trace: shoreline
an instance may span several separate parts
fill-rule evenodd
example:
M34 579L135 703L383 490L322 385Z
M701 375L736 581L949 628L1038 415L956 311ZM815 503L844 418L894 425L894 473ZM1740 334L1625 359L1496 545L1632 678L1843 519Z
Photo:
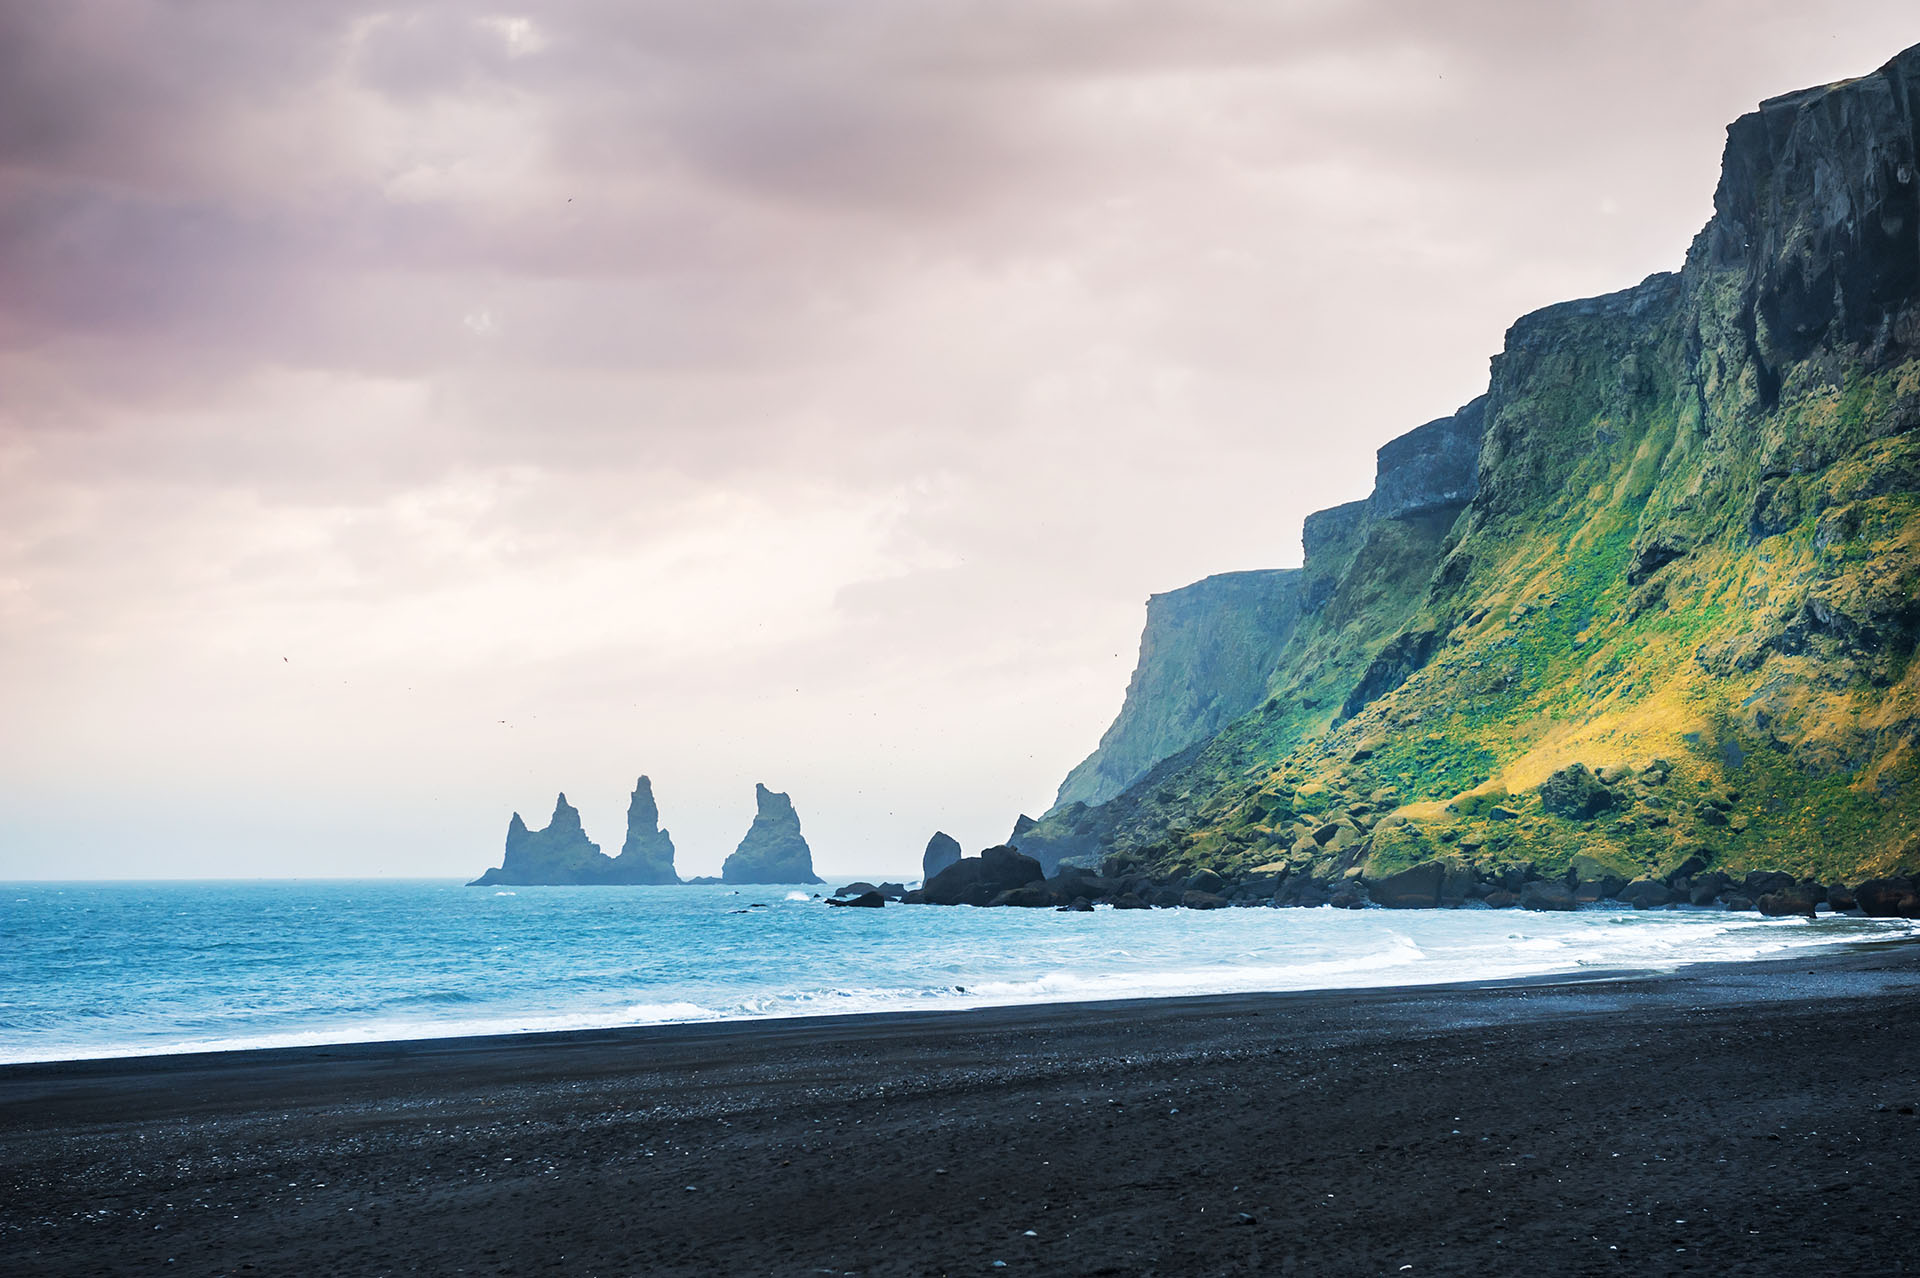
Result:
M1920 1023L1920 945L1902 940L1776 960L1436 986L1176 998L694 1025L25 1065L0 1068L0 1229L19 1274L111 1273L179 1265L183 1272L435 1272L861 1273L1100 1273L1287 1273L1684 1272L1750 1274L1881 1271L1908 1246L1908 1208L1920 1186L1911 1046Z
M471 1033L427 1033L374 1038L320 1038L304 1042L225 1046L188 1045L147 1051L108 1049L101 1054L0 1060L0 1081L11 1071L43 1068L57 1070L116 1063L158 1062L179 1059L247 1058L280 1053L320 1052L335 1056L360 1050L378 1054L408 1047L438 1049L467 1044L491 1047L540 1042L561 1045L583 1037L597 1041L601 1036L708 1028L751 1032L751 1027L781 1025L805 1027L891 1018L942 1017L1033 1009L1041 1013L1076 1008L1121 1008L1143 1004L1200 1003L1210 1000L1376 992L1496 989L1516 985L1644 978L1750 963L1790 962L1881 946L1920 945L1920 934L1902 937L1840 939L1791 947L1769 956L1687 960L1670 966L1654 965L1562 969L1487 978L1459 978L1271 989L1249 989L996 1001L961 1001L923 1006L835 1012L767 1013L549 1028L482 1030Z

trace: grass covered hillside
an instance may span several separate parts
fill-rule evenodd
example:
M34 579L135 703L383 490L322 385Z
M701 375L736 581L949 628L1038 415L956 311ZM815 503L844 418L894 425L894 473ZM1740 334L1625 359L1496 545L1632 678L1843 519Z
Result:
M1421 862L1658 877L1710 867L1853 879L1920 867L1920 368L1920 48L1867 77L1775 99L1731 126L1714 213L1680 269L1611 296L1552 307L1519 320L1492 366L1488 395L1446 422L1449 438L1477 445L1476 482L1403 501L1408 484L1440 463L1417 447L1388 445L1373 498L1308 519L1299 614L1256 709L1169 759L1107 803L1058 807L1019 841L1041 860L1110 855L1163 875L1201 866L1230 874L1376 881Z

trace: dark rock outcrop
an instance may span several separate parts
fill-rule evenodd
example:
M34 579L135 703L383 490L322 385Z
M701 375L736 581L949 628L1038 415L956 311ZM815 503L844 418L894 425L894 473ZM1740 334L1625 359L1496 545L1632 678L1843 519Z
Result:
M1045 893L1044 878L1039 862L1005 845L984 850L978 857L965 857L928 881L920 891L921 898L926 904L987 906L1003 893L1033 885Z
M1913 880L1904 876L1869 880L1860 884L1853 893L1859 909L1869 917L1889 917L1920 918L1920 886Z
M1437 509L1461 507L1477 493L1477 473L1481 441L1485 426L1486 396L1482 395L1450 416L1434 420L1388 442L1377 451L1376 483L1370 500L1372 518L1399 519Z
M1548 813L1576 820L1590 819L1613 806L1614 794L1585 764L1574 763L1553 773L1538 789L1542 806Z
M1150 598L1136 666L1119 713L1092 754L1068 774L1056 795L1055 810L1076 802L1098 805L1131 785L1157 763L1215 732L1262 702L1277 653L1290 637L1297 616L1298 570L1267 570L1220 574Z
M1519 895L1519 905L1525 909L1539 911L1573 911L1578 907L1573 893L1564 883L1535 880L1526 884Z
M943 832L936 832L929 841L923 854L922 865L922 881L929 881L946 868L959 861L964 856L962 848L957 840Z
M1386 908L1433 908L1439 906L1441 889L1447 867L1440 861L1429 861L1369 883L1369 891L1373 903Z
M530 831L517 811L511 816L502 865L489 870L469 885L560 885L604 882L613 862L585 835L580 815L561 792L547 827Z
M883 908L887 900L876 890L870 890L851 897L841 896L827 899L826 904L830 906L845 907Z
M810 848L802 835L799 819L789 796L756 783L756 815L746 835L723 865L721 881L732 884L816 884L823 881L813 871Z
M620 855L613 861L611 882L638 884L675 884L680 881L674 867L675 848L668 832L659 826L659 816L649 777L641 774L630 797L626 837Z

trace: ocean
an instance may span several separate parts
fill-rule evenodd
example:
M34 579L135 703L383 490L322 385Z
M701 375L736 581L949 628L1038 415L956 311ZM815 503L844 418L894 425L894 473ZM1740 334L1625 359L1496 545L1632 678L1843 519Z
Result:
M1229 992L1420 984L1745 959L1920 932L1916 922L1832 917L1811 921L1688 909L1645 912L1597 907L1561 915L1478 908L1436 911L1266 909L1057 912L1042 910L900 907L834 910L800 887L467 887L452 881L279 881L0 884L0 1061L13 1062L668 1023Z

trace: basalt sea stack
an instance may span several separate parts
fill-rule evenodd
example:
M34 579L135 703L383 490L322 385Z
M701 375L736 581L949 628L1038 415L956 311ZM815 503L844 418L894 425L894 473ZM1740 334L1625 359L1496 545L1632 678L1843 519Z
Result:
M756 784L756 815L746 835L724 863L721 878L724 883L747 884L813 884L823 882L813 871L810 848L801 833L799 819L789 796Z
M675 848L668 833L658 825L658 811L648 776L640 776L630 799L626 839L619 857L608 857L585 834L579 812L561 794L547 828L530 832L518 812L511 817L503 862L469 885L673 884L680 882L674 868Z

